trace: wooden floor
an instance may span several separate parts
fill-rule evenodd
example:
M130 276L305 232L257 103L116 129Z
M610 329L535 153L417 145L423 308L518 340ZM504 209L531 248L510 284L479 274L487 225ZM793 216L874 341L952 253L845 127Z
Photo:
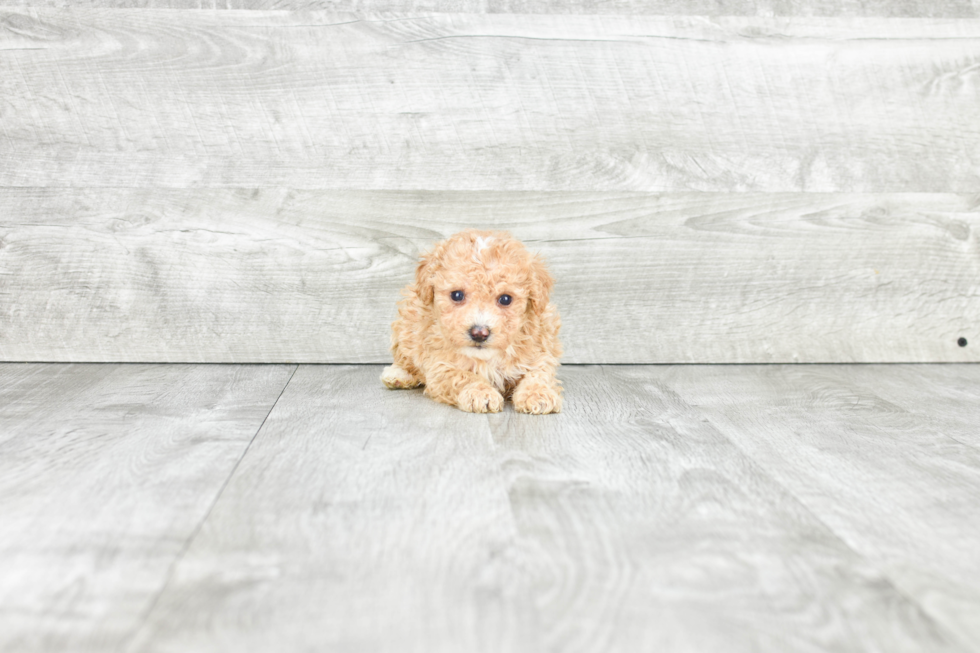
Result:
M471 415L428 401L417 391L384 391L379 366L0 364L0 647L1 651L456 651L976 651L980 638L980 365L768 366L565 366L566 411L559 416Z

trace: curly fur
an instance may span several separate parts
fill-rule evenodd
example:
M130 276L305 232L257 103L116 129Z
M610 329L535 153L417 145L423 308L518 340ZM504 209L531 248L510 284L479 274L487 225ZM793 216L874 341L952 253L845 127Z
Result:
M405 288L398 309L399 316L392 325L392 349L394 364L384 369L381 379L388 388L409 388L424 385L426 396L469 412L500 412L507 397L511 399L517 411L535 415L561 411L561 385L556 376L561 347L558 337L560 318L549 297L554 281L541 260L527 251L521 243L504 232L467 230L442 241L420 258L414 282ZM469 333L474 326L488 326L491 336L483 343L474 342ZM503 306L498 300L504 294L512 296L511 305ZM452 301L452 291L463 291L463 302Z

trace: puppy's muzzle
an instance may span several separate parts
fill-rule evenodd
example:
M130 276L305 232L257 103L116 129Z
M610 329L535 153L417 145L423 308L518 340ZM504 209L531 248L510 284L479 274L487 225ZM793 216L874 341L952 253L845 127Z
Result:
M490 336L490 329L486 326L479 325L481 326L472 326L468 333L470 337L474 342L481 343L485 342Z

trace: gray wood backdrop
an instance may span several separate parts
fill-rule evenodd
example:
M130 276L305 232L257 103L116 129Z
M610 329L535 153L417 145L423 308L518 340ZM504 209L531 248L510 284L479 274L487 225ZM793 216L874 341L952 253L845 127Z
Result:
M333 2L93 0L84 3L0 1L0 360L17 361L384 362L399 288L410 280L417 252L458 229L475 226L509 229L552 264L568 363L980 361L980 2L775 1L766 2L564 3L558 10L536 1Z

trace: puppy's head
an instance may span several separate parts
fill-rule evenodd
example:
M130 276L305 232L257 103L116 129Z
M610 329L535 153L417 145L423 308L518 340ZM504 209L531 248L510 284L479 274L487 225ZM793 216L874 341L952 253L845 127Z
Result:
M527 251L522 244L506 233L471 230L459 233L440 243L430 252L423 256L416 273L416 291L423 302L431 306L436 323L445 339L460 353L475 358L488 359L534 335L530 326L536 323L534 316L541 313L548 304L553 281L541 260Z

